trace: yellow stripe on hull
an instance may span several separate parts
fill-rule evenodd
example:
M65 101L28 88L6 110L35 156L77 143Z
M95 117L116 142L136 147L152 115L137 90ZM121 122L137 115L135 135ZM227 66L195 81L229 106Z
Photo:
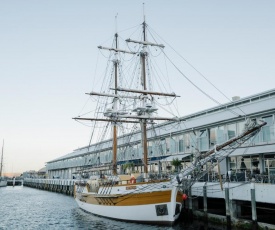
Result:
M79 200L86 203L97 205L102 205L123 206L128 206L143 205L161 203L166 203L171 201L171 190L167 190L169 191L159 191L151 192L137 193L122 195L104 195L100 196L96 194L79 194L77 195ZM182 200L182 193L178 191L176 199L176 202L181 202Z

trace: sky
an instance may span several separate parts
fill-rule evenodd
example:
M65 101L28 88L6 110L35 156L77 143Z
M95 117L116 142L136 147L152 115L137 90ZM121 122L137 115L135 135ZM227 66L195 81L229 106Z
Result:
M115 16L118 15L117 26L119 31L141 24L143 17L142 3L145 3L146 21L161 37L229 98L236 96L244 97L275 88L275 0L244 0L240 1L200 0L189 1L183 0L166 1L162 0L129 1L123 0L77 0L8 0L0 0L0 141L4 140L4 172L23 172L29 170L38 170L45 166L46 162L55 159L89 143L91 129L71 119L81 113L87 100L86 93L92 90L98 52L97 47L112 37L115 30ZM171 82L183 97L179 104L181 115L187 115L217 105L190 86L184 78L180 77ZM229 101L197 75L198 74L180 58L174 61L182 67L185 74L199 83L203 90L222 103Z

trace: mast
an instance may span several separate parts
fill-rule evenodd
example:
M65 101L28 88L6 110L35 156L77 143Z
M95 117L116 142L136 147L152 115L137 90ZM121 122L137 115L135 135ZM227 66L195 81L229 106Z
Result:
M115 53L115 57L113 61L114 68L115 72L114 81L114 94L109 94L92 92L88 95L93 95L109 97L113 97L113 104L112 109L111 111L107 111L103 114L110 119L101 119L79 118L74 118L72 119L81 120L102 121L111 121L113 125L112 138L113 136L113 145L112 149L113 153L113 170L112 170L114 175L117 175L117 122L120 122L118 115L118 102L119 98L118 91L118 68L119 62L118 57L117 57L119 52L124 53L131 54L135 55L137 53L124 50L118 49L118 38L117 27L117 23L116 21L115 36L115 48L111 47L112 48L108 47L98 46L99 47L97 48L116 52ZM130 121L126 121L129 123L134 123L136 122ZM117 15L115 18L117 22Z
M3 154L4 144L4 140L3 138L2 152L1 159L0 172L0 177L2 177L3 163Z
M169 97L179 97L174 93L167 93L157 92L151 91L147 89L146 68L146 62L148 53L146 48L149 46L155 46L160 48L164 48L164 45L150 42L147 41L147 36L146 29L147 25L145 19L145 13L144 16L144 20L142 24L143 37L142 37L141 41L126 39L126 43L127 42L137 43L142 46L142 50L139 53L140 59L141 73L141 85L142 90L134 89L130 89L120 88L118 85L118 64L119 66L118 54L120 53L136 55L138 53L125 50L118 49L118 38L117 27L115 33L115 43L113 47L108 47L98 46L99 49L110 50L108 51L114 52L115 58L113 59L114 75L114 88L109 89L114 90L114 94L92 92L86 94L93 96L113 97L112 109L108 109L103 113L106 118L101 119L97 118L84 118L76 117L72 119L79 120L102 121L107 121L112 122L112 130L113 144L112 148L113 156L113 174L117 176L117 150L118 146L117 137L117 123L140 123L141 127L141 141L143 152L144 176L146 179L148 172L148 157L147 134L147 123L153 123L153 120L157 120L178 121L178 118L155 117L151 114L158 110L153 105L147 104L149 94L151 97L154 95ZM141 107L133 108L135 109L131 111L136 113L136 115L133 115L119 111L118 107L118 103L120 98L140 99ZM141 94L140 96L124 95L119 95L119 91L130 92L136 94Z
M113 122L113 175L117 175L117 129L116 122ZM118 54L119 53L115 52L115 60L113 61L115 69L115 83L114 81L115 87L115 96L117 96L117 90L118 86L117 81L118 76L117 72L118 66L118 60L117 56ZM117 111L117 102L118 98L116 97L114 97L114 108L113 108L116 113ZM115 42L116 50L118 47L118 35L116 31L115 36Z
M147 177L148 171L148 155L147 138L147 134L146 123L147 123L146 119L141 119L141 125L142 143L144 155L144 169L145 177ZM143 90L145 91L147 90L146 83L146 54L147 56L146 49L146 45L144 45L140 55L141 57L142 73L142 80ZM145 17L144 15L143 30L143 41L146 42L146 28ZM147 95L148 94L144 93L143 102L143 107L145 107Z
M140 51L141 73L141 84L144 90L126 89L119 88L116 90L121 91L137 93L141 93L142 95L142 106L144 110L139 114L138 113L139 120L140 118L142 141L142 145L144 157L143 156L144 170L144 176L146 179L148 172L148 156L147 135L147 129L146 127L148 118L149 120L154 120L154 119L158 120L158 118L153 117L149 117L153 111L153 110L149 111L151 110L146 109L146 105L148 97L148 94L155 95L168 96L177 97L177 95L173 94L168 94L156 92L152 92L147 90L146 69L146 58L148 54L147 50L147 46L156 46L161 48L165 48L163 44L159 44L153 43L147 41L146 27L145 14L144 15L144 20L142 24L143 30L143 41L139 41L128 39L126 39L126 43L127 42L137 43L143 46L141 53ZM176 119L169 119L168 117L168 120L178 120ZM161 121L163 119L161 118L160 118Z

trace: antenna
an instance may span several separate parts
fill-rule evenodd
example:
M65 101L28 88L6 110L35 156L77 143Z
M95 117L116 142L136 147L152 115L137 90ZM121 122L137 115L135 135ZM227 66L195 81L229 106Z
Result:
M144 23L145 21L145 3L143 3L143 11Z
M115 17L115 32L116 34L118 30L117 29L117 22L118 12Z

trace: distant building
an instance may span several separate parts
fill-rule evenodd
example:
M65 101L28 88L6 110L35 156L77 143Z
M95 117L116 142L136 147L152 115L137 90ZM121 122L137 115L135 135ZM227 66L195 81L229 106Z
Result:
M23 178L41 178L45 179L47 176L46 171L46 167L44 167L38 171L32 170L27 171L22 173Z
M46 171L46 167L44 167L40 169L37 173L38 177L41 178L46 178L47 176Z
M22 178L38 178L37 173L35 170L28 170L30 171L23 172L22 176L24 177Z
M254 173L267 174L270 181L273 175L275 176L275 127L274 123L275 107L275 89L244 98L235 97L231 102L224 104L186 116L179 118L182 122L178 124L175 122L166 122L155 126L155 129L149 129L148 136L148 145L149 171L154 172L160 169L165 170L171 170L171 161L175 158L181 159L183 167L187 167L196 148L201 152L205 152L219 144L241 133L245 125L245 118L249 118L257 120L265 120L267 124L256 137L247 142L243 147L237 149L226 159L221 164L221 173L225 175L230 170L233 176L244 171L241 167L243 161L245 167L246 176ZM82 171L84 177L97 173L111 173L112 169L112 144L111 140L107 140L93 145L89 149L86 147L80 148L72 152L54 160L47 162L46 168L50 178L58 177L67 179L71 179L76 176L79 171ZM117 159L118 169L122 174L124 164L133 162L133 171L144 172L144 167L142 164L142 150L140 142L140 132L122 136L118 140L118 150Z

